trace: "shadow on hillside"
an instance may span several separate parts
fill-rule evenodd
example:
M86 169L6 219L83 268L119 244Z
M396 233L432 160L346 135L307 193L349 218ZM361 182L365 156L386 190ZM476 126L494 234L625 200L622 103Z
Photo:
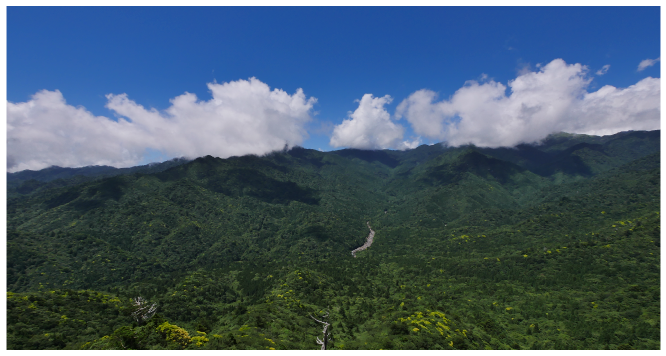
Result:
M323 162L323 157L313 157L313 155L308 152L308 150L301 147L294 147L286 153L288 153L291 156L300 160L308 163L320 168L325 165L331 163Z
M331 152L346 158L358 158L365 161L369 162L373 162L375 161L383 164L389 167L393 168L397 167L401 162L387 153L388 152L377 150L369 150L347 149L343 149L343 150Z
M293 182L285 182L277 180L267 176L261 172L249 169L231 169L214 176L209 177L205 186L209 190L231 196L251 196L267 203L278 204L289 204L290 201L298 201L306 204L313 205L319 204L319 199L315 197L315 190L307 187L301 187Z
M596 152L606 157L608 157L602 145L586 143L580 143L565 150L553 157L550 162L548 162L533 170L533 172L545 177L550 176L558 172L561 172L568 175L578 175L588 177L592 177L594 173L590 165L583 160L580 155L585 153L585 151Z
M480 177L487 179L492 179L504 185L512 182L512 176L525 171L526 169L512 163L486 156L476 151L471 151L461 155L453 164L445 164L430 168L426 171L425 175L421 180L431 185L450 184L455 183L463 179L468 172Z
M55 196L45 202L47 208L50 209L70 203L72 207L78 210L83 211L91 210L104 205L105 201L110 200L119 201L125 193L123 189L128 184L120 177L111 177L100 182L100 183L89 188L83 196L80 187L74 187L66 190L62 193Z

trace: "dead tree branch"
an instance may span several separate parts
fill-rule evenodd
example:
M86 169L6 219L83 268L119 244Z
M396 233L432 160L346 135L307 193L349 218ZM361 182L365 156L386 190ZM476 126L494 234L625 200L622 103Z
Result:
M324 325L323 330L323 337L321 340L318 336L316 339L317 344L322 345L321 351L322 350L326 350L328 345L328 342L331 341L330 328L329 330L330 325L331 324L325 321L319 320L311 315L309 315L312 319ZM328 318L329 314L328 310L325 315L320 318L324 319Z
M155 314L157 307L156 303L151 304L146 300L145 300L140 296L132 300L132 305L134 310L132 311L131 315L136 321L139 324L151 318Z

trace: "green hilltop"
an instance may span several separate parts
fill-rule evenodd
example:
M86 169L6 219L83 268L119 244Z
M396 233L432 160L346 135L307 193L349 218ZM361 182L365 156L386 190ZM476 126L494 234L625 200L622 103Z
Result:
M209 156L126 169L108 167L52 168L8 174L7 233L7 349L319 349L324 325L313 319L329 322L327 349L660 349L660 131L631 131L603 137L565 134L551 135L539 144L495 149L464 146L425 145L406 151L344 149L327 153L298 147L260 157L247 156L222 159ZM353 257L351 251L363 245L369 232L367 222L376 233L371 246ZM133 300L140 297L157 307L155 314L145 314Z

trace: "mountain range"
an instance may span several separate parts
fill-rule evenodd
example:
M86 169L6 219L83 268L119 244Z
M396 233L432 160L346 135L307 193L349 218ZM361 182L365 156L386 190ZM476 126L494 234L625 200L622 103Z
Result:
M322 317L330 323L328 349L660 349L660 131L630 131L607 136L554 134L539 143L508 148L450 147L442 144L426 145L407 151L347 149L325 152L296 147L262 156L182 158L151 165L120 169L111 167L51 168L7 174L7 286L8 349L319 349L316 338L322 336ZM143 320L136 318L137 296L157 306L157 313ZM365 244L370 227L375 233L371 246L353 256L350 252Z

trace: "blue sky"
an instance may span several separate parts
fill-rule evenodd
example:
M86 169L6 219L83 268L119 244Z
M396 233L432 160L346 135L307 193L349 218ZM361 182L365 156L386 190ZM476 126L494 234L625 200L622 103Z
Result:
M424 143L445 142L497 147L536 141L551 131L563 130L602 134L624 129L654 129L659 123L659 105L655 119L654 97L659 95L660 60L660 12L658 7L465 7L255 8L199 7L191 8L119 7L7 7L7 101L12 104L35 102L47 115L9 105L8 118L11 127L22 127L8 133L8 169L42 168L49 165L74 166L92 164L129 165L181 155L210 154L220 156L259 152L267 147L253 148L254 139L277 145L284 140L324 151L346 147L402 149ZM232 124L208 125L217 109L194 109L191 101L178 109L181 114L167 113L173 99L187 92L195 94L199 101L213 101L209 83L232 83L243 80L247 85L219 87L220 100L231 100L236 89L251 92L262 85L285 91L294 111L264 118L269 121L236 123L247 128L269 122L269 131L255 134L239 131L222 146L248 147L232 151L196 142L217 140L211 131L236 132ZM148 123L151 107L164 117L178 116L185 128L201 127L202 137L192 130L190 141L181 141L179 151L156 141L175 141L174 137L157 135L159 122ZM95 151L86 146L87 131L105 137L103 130L123 131L110 124L94 124L104 118L144 126L116 137L124 144ZM628 111L606 123L599 120L616 104L646 101L639 111ZM235 117L251 114L243 108L262 106L270 94L255 101L230 104ZM72 108L84 109L92 115L88 126L78 129L67 115L83 115ZM560 86L572 100L550 103L548 88ZM43 130L63 133L29 146L39 137L38 120ZM499 132L513 125L525 125L525 132L517 136ZM494 102L488 105L468 101L486 95ZM511 82L528 84L521 97ZM541 109L545 113L526 120L521 115ZM595 93L606 85L614 86L616 92ZM536 108L520 115L515 107ZM56 108L54 103L63 98L68 106ZM271 104L261 112L283 110ZM565 122L571 116L580 115L577 122ZM294 100L300 87L304 98ZM194 119L198 112L213 115ZM286 127L301 132L293 136ZM146 109L137 114L136 105ZM481 133L486 124L492 129ZM491 125L499 125L494 134Z

